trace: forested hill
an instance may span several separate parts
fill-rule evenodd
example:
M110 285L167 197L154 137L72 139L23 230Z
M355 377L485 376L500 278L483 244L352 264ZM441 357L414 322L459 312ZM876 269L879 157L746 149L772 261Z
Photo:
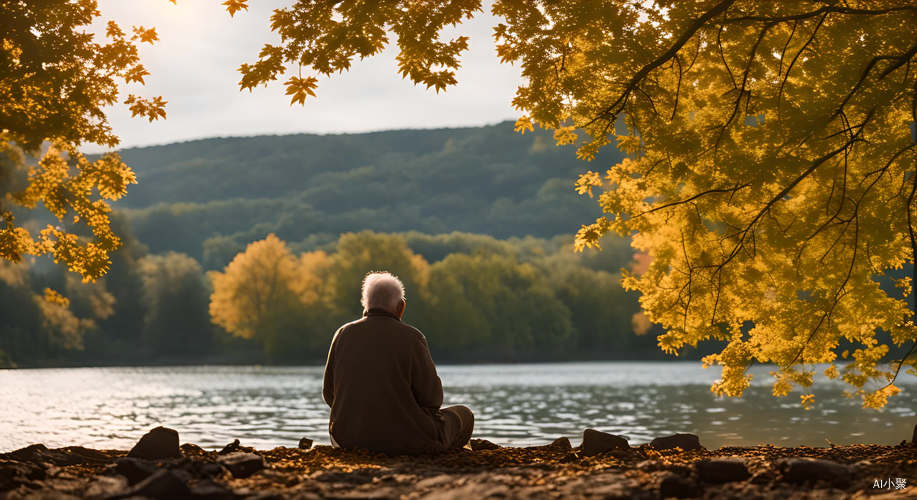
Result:
M381 232L418 231L429 233L460 231L503 237L531 235L542 237L574 233L580 223L592 221L600 212L595 201L572 191L577 174L589 168L603 169L621 158L615 151L607 152L591 164L576 159L573 147L557 148L549 133L541 130L523 135L514 132L511 121L489 127L422 130L403 130L356 134L322 135L307 134L207 139L166 145L121 150L122 157L136 170L139 182L117 206L128 214L135 236L155 253L173 250L193 255L207 268L220 268L247 244L272 232L285 240L305 248L335 241L341 232L368 229Z

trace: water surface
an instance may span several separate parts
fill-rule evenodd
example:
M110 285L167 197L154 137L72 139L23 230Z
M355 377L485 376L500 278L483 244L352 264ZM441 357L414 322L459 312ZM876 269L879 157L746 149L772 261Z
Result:
M697 433L706 447L771 443L784 446L868 443L895 444L911 437L917 406L917 377L902 374L897 384L903 390L881 411L861 409L859 400L842 397L842 383L819 379L815 406L809 412L800 407L798 392L779 399L770 395L768 367L755 367L753 385L741 399L719 398L709 392L710 383L719 376L719 369L704 370L695 362L605 362L585 363L439 366L445 390L445 404L466 404L476 412L475 436L503 444L524 445L543 444L560 436L569 436L576 446L586 426L626 436L635 445L659 436L676 432ZM52 447L76 445L127 450L147 430L159 424L177 429L183 442L194 442L206 448L220 447L238 437L244 445L266 448L295 445L303 435L326 445L328 409L321 399L322 367L247 367L203 366L195 367L99 368L0 370L0 452L40 442Z

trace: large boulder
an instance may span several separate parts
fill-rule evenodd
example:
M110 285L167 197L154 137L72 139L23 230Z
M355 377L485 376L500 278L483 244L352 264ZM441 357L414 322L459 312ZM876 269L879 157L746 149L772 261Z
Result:
M910 443L914 446L917 446L917 424L915 424L915 425L912 437L912 443Z
M702 481L713 483L723 483L746 480L751 476L744 461L737 458L714 458L714 459L702 461L696 464L698 476Z
M628 442L625 438L615 435L591 429L585 429L583 434L582 453L585 456L590 456L617 449L629 449L630 447Z
M650 444L651 447L658 450L668 450L678 448L684 451L697 450L705 449L701 445L697 435L684 433L680 433L669 436L661 437L652 440Z
M785 481L795 483L802 483L812 481L823 481L838 487L846 487L849 483L854 474L854 468L840 463L828 460L807 458L792 458L780 460L777 465Z
M146 433L128 453L128 457L135 458L157 460L155 459L176 458L181 456L179 445L179 436L177 431L167 428L159 426Z
M259 455L253 453L241 452L234 452L220 457L218 461L228 469L235 478L243 478L248 477L264 468L265 466L263 458Z

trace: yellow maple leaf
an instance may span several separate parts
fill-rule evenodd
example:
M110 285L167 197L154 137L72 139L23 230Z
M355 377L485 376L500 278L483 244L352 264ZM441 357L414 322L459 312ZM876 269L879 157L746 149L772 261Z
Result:
M231 17L234 17L234 14L240 10L247 10L247 0L227 0L223 2L224 7L225 6Z
M309 77L303 78L294 76L285 82L287 88L286 95L291 95L291 105L297 103L303 105L307 96L315 97L314 89L317 87L317 79L314 77Z

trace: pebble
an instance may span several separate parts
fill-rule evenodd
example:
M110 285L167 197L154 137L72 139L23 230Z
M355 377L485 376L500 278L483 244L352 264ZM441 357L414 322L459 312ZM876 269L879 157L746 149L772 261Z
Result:
M253 453L241 452L235 452L220 457L217 461L227 467L235 478L243 478L248 477L261 470L265 467L263 458L259 455Z

